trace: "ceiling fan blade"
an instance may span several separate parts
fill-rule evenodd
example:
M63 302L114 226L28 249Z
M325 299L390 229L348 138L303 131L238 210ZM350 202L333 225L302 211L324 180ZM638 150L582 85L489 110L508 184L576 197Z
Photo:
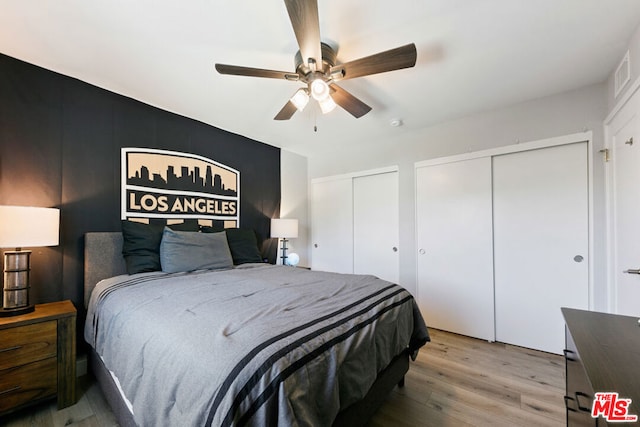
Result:
M335 103L344 109L357 119L368 113L372 108L357 98L347 91L335 84L330 84L331 96Z
M285 105L274 118L274 120L289 120L297 110L297 109L294 104L290 101L288 101Z
M415 43L411 43L400 47L348 62L331 67L330 72L332 76L339 76L334 80L348 79L412 67L416 64L417 54Z
M309 64L310 57L317 65L318 70L322 70L322 57L317 0L285 0L285 3L301 54L305 66Z
M299 80L299 75L295 73L280 71L255 68L222 64L215 64L216 70L221 74L256 77L280 79L295 81Z

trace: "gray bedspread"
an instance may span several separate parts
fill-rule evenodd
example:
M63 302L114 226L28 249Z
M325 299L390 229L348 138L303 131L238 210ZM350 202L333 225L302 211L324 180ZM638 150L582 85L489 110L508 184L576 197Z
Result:
M412 296L403 288L371 276L338 274L262 264L251 264L229 270L182 273L146 273L107 279L98 284L91 297L85 330L85 338L120 382L124 394L132 404L134 417L139 426L219 426L238 425L329 426L338 412L364 396L380 371L398 354L408 347L413 353L429 340L428 332Z

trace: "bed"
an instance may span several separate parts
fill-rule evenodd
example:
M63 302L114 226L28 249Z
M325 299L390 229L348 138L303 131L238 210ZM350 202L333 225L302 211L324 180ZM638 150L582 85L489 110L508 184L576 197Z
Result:
M229 268L145 272L129 275L122 255L123 237L121 232L85 234L85 303L87 307L85 339L90 345L90 366L121 426L230 425L364 425L395 385L402 385L410 360L429 339L428 331L412 296L401 287L367 275L346 275L259 263L245 263Z

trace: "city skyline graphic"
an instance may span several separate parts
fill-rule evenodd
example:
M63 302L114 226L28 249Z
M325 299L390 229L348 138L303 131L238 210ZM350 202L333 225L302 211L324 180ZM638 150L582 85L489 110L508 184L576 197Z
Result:
M217 165L200 160L181 156L150 153L133 153L129 152L127 158L127 185L132 185L164 190L172 190L188 192L196 192L233 197L237 196L237 183L238 179L236 173L223 168Z
M199 155L158 149L125 147L121 149L121 219L134 219L138 221L154 221L160 223L164 221L197 221L199 225L222 227L238 227L240 222L240 172L230 167Z

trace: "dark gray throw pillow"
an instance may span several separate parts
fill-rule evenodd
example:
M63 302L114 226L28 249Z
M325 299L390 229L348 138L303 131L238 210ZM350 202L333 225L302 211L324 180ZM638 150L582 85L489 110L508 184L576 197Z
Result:
M128 274L132 274L144 272L159 271L161 270L159 251L163 231L165 226L158 224L147 224L125 220L121 221L123 237L123 248L122 253L125 259ZM170 228L184 231L197 232L199 227L196 221L186 221L183 223L170 225Z
M263 262L258 246L256 234L253 230L249 229L231 228L225 230L235 266L246 263L258 263Z
M258 247L258 241L255 231L250 229L234 228L216 228L204 226L201 229L203 233L211 233L223 231L226 232L228 244L230 249L234 264L238 265L246 263L259 263L263 262L262 256Z
M204 269L227 269L233 267L233 261L227 241L226 233L222 232L216 233L199 233L175 231L165 226L160 245L160 262L163 272L173 272L190 271Z

